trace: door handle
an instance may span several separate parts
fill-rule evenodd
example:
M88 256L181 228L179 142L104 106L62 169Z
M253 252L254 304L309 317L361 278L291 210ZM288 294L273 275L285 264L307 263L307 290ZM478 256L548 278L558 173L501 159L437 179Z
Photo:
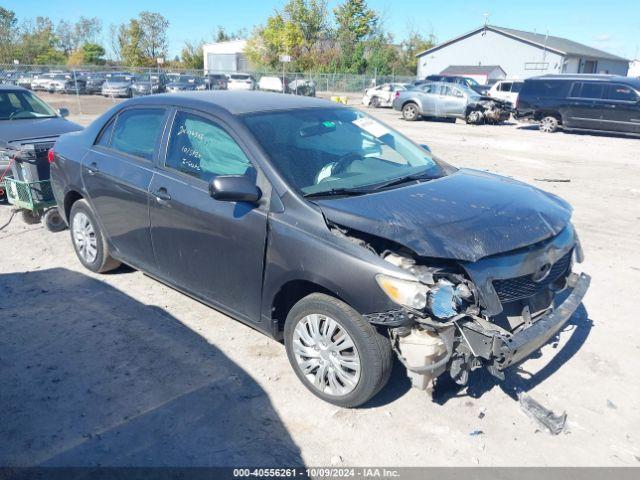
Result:
M99 172L99 170L96 162L91 162L87 167L87 173L90 175L94 175Z
M161 204L165 204L169 201L171 200L171 195L167 192L166 188L160 188L159 190L154 193L157 203Z

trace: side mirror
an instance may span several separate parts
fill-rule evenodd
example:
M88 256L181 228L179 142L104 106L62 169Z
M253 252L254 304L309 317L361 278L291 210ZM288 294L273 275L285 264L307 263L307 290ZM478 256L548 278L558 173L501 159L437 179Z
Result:
M65 118L69 116L70 115L70 111L66 108L60 108L59 110L58 108L58 113L61 117Z
M224 201L256 203L261 197L262 193L260 190L250 178L244 175L221 175L212 179L209 185L210 196L217 200Z
M429 146L425 144L420 144L420 147L427 151L427 152L432 153L432 152Z

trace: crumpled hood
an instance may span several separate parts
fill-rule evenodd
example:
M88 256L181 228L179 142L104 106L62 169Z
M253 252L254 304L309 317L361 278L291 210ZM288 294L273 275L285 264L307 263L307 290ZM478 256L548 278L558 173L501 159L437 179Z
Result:
M492 174L473 170L461 169L446 177L417 184L361 196L316 200L327 219L339 225L390 240L410 248L419 256L470 261L524 247L557 235L569 224L572 208L559 197L518 181Z
M60 117L52 118L30 119L21 119L0 121L0 140L8 142L13 142L43 138L56 137L65 133L82 130L81 126Z

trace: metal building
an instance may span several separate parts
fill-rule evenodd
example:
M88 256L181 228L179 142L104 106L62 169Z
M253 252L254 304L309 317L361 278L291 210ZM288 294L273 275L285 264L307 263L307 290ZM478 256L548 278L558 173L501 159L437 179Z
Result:
M247 40L232 40L232 41L204 44L203 47L204 69L211 73L221 73L246 72L249 68L248 60L244 54L244 50Z
M629 60L564 38L488 25L486 25L424 51L418 54L418 78L423 78L428 75L437 74L452 66L486 65L499 66L509 78L520 79L551 73L608 73L626 76L629 65Z

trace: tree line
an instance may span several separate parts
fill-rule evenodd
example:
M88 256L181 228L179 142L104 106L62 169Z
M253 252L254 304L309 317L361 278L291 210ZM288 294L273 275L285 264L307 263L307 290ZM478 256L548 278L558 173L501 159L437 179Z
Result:
M274 11L263 24L258 25L249 33L245 30L230 32L219 26L208 41L247 40L245 52L253 68L264 70L280 70L280 55L289 55L292 61L287 70L292 71L339 72L344 73L415 74L417 65L416 53L433 46L436 42L433 34L421 32L414 28L409 28L405 38L398 42L384 27L382 15L367 4L366 0L345 0L330 11L326 0L287 0L283 7ZM14 12L0 7L0 63L11 63L15 58L24 64L62 64L73 65L110 63L131 66L155 66L159 57L171 66L198 69L203 68L203 40L185 42L179 54L172 59L167 58L169 49L167 33L170 26L169 20L158 12L144 11L120 25L109 25L108 34L112 59L107 59L105 47L102 42L103 25L100 19L81 17L74 23L63 19L56 24L48 17L40 16L19 22Z

